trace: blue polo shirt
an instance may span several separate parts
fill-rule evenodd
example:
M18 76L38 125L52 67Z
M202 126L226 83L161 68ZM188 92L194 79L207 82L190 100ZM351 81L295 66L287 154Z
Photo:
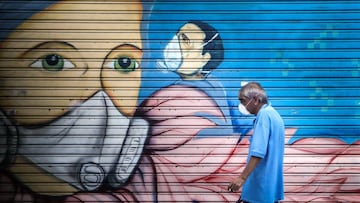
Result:
M250 139L250 146L248 156L248 162L252 156L253 156L262 158L259 163L247 179L243 186L242 193L242 199L251 203L273 203L284 198L283 167L284 148L285 130L284 123L281 117L275 109L269 104L264 104L258 113L254 122L254 132Z

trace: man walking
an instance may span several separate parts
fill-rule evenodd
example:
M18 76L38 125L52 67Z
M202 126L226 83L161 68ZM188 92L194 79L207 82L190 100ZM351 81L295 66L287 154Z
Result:
M253 114L257 117L254 121L254 130L253 134L250 138L250 145L246 167L242 173L229 184L228 190L232 192L236 192L242 187L242 194L240 198L237 202L252 203L272 203L280 201L284 198L283 168L284 146L284 137L285 129L283 120L279 114L271 105L268 99L265 91L259 83L251 82L241 88L238 96L240 101L239 110L244 115Z

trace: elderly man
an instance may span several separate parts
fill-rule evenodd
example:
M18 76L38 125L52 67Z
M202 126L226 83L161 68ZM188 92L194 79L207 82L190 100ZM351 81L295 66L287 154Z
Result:
M239 107L239 111L243 114L253 114L257 117L254 121L254 132L250 139L250 145L246 167L243 171L228 187L229 191L238 191L242 185L243 186L242 195L238 202L263 203L273 203L283 199L284 197L283 169L284 151L285 129L283 120L277 111L272 107L268 101L266 93L259 83L251 82L242 87L239 93L239 98L240 102Z

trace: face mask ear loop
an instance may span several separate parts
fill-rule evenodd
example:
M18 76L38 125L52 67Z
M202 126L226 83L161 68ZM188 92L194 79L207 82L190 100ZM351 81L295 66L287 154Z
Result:
M253 99L252 97L247 104L244 106L246 107L250 104Z
M201 48L205 46L214 40L219 34L220 33L216 33L212 38L200 46L200 48Z
M206 71L202 70L201 73L203 76L203 78L209 77L208 76L210 73L210 71Z
M205 43L200 46L200 48L203 48L204 47L215 39L219 34L220 33L216 33L212 38ZM209 75L210 71L204 71L202 70L201 74L202 74L205 79L208 75Z

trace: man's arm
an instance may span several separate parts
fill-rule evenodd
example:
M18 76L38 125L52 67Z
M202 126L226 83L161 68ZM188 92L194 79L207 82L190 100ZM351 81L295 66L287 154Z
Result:
M241 175L236 178L233 182L229 184L228 189L230 192L234 192L239 190L242 186L251 173L255 168L257 166L261 159L260 157L251 156L251 157L244 170Z

